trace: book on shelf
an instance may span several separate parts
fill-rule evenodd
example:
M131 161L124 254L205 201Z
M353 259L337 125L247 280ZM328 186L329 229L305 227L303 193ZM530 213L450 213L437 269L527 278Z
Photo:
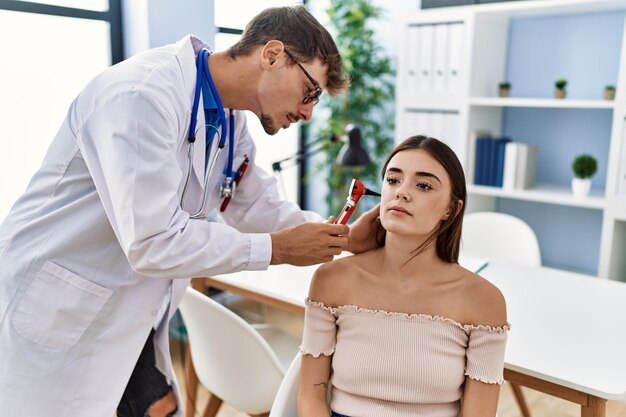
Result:
M518 142L510 142L506 144L504 155L504 160L502 188L507 190L532 188L535 184L537 159L537 145Z
M519 147L516 174L516 189L525 189L533 187L535 184L536 162L537 156L537 146L532 144L521 143Z
M504 167L505 148L506 144L510 142L510 138L502 137L480 136L476 138L475 171L474 184L481 185L500 187L502 186Z
M517 142L512 142L510 138L502 137L481 136L476 138L475 169L474 184L510 189L522 189L534 187L535 181L537 150L536 145Z
M622 136L620 158L618 164L618 172L617 187L616 191L619 198L626 198L626 118L624 121L623 132Z
M502 188L504 189L511 190L515 189L516 184L517 166L518 151L520 143L516 142L508 142L505 147L505 155L504 162L503 179Z

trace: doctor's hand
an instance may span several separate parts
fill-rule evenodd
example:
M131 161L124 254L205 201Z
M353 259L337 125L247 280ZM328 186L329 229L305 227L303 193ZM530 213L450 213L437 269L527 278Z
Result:
M349 235L349 242L345 250L355 254L361 253L379 247L377 238L384 230L381 225L379 217L380 205L379 203L375 207L364 213L351 225Z
M349 229L348 225L332 224L331 218L328 223L306 223L276 232L270 233L272 241L272 256L271 261L272 265L285 263L297 266L306 266L331 261L335 255L339 255L347 246Z

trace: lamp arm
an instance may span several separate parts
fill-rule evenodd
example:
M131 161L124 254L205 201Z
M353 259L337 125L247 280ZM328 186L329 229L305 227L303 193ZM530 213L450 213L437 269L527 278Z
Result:
M311 146L314 145L319 145L312 149L309 148L305 151L300 150L295 154L280 160L272 163L272 168L274 172L279 172L283 169L282 164L285 162L293 160L294 165L299 162L312 155L315 154L324 148L323 142L327 141L329 139L326 137L321 137L307 145ZM322 145L318 144L322 143Z

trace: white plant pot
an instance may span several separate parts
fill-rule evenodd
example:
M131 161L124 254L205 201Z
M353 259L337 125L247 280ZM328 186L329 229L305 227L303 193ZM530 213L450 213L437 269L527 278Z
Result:
M572 178L572 190L574 197L578 198L582 198L586 197L589 193L591 186L591 179L587 178L586 179L576 178Z

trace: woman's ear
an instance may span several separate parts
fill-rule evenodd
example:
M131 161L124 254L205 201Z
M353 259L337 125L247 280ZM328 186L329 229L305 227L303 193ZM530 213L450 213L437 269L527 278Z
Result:
M284 50L284 45L281 41L277 40L269 40L264 46L261 51L261 64L264 69L268 69L275 65L279 60L281 55Z
M459 199L460 200L452 201L451 202L444 214L442 220L446 221L450 218L451 214L455 215L460 212L463 206L463 201Z

